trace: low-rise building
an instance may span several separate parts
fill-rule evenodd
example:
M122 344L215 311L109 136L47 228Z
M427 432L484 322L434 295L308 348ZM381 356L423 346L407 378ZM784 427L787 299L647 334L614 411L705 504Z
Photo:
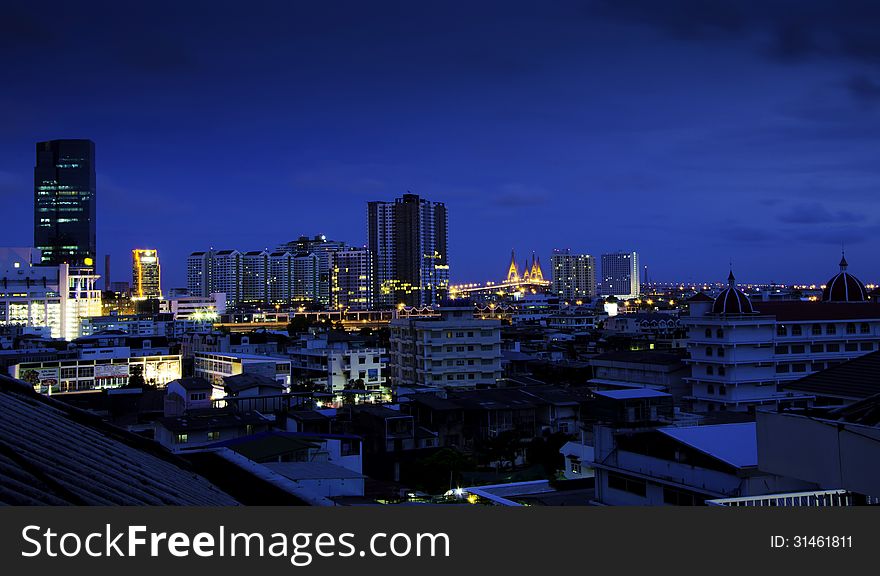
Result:
M420 385L466 388L495 387L502 374L501 329L501 321L475 319L473 306L466 302L462 305L440 307L439 317L418 319L396 319L391 322L390 372L395 386L407 386Z
M290 385L291 363L290 359L251 354L194 352L194 375L205 379L217 386L222 386L225 378L240 374L258 374L269 378L280 383L288 389Z
M764 471L758 467L756 426L754 422L711 425L624 429L601 425L596 426L594 459L596 500L604 505L701 505L710 499L748 496L815 489L816 484Z
M344 334L330 333L302 335L297 346L288 349L294 369L301 379L325 386L326 392L337 393L350 389L361 389L369 392L378 401L391 401L385 373L388 360L385 348L368 347L362 339Z
M867 291L858 279L847 272L847 263L843 258L840 272L827 282L822 301L764 301L753 303L737 285L731 272L728 285L712 303L702 302L690 303L689 315L682 317L682 322L689 328L688 349L691 374L688 380L694 411L716 410L753 411L760 405L804 405L810 400L808 395L785 389L786 383L876 350L880 347L880 304L868 300Z
M135 372L141 375L148 386L164 387L170 382L181 377L181 356L174 354L155 356L137 356L89 359L55 360L36 362L25 362L13 365L8 369L12 378L18 378L32 385L36 391L49 394L120 387L128 384L131 376Z

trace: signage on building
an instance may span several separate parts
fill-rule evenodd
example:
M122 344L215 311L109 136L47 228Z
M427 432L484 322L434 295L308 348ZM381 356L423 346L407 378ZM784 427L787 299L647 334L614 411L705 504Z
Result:
M96 379L127 377L129 376L129 368L128 364L100 364L95 366L94 374Z

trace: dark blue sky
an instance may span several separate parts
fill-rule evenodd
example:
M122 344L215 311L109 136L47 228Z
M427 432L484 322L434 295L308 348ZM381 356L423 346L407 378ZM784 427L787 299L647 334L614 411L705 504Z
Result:
M637 2L231 2L193 3L43 2L0 9L0 200L4 209L0 246L32 243L32 173L35 141L56 138L91 138L97 143L99 254L112 254L114 280L130 279L130 248L150 246L160 249L165 287L183 285L185 255L205 247L259 249L318 232L359 245L366 241L366 201L393 198L408 190L449 205L451 258L453 282L501 279L513 246L522 258L535 249L546 263L554 246L597 254L617 249L638 249L655 280L725 279L730 258L741 281L823 281L834 272L843 241L852 270L866 282L880 280L880 264L874 256L880 220L880 4L869 2L713 2Z

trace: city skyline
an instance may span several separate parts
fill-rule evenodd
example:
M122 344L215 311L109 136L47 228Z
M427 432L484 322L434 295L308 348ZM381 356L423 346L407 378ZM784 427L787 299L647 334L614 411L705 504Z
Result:
M488 3L463 13L453 5L426 11L369 9L350 2L327 7L254 8L231 29L232 7L221 3L198 30L186 26L195 7L176 7L172 19L161 4L134 10L141 28L126 37L122 10L103 13L107 26L92 25L94 8L58 5L58 18L43 22L31 7L12 8L1 28L9 48L0 57L9 90L2 96L4 137L0 143L0 196L13 199L0 245L28 245L33 143L54 138L89 138L97 143L98 263L107 254L123 263L134 246L153 245L164 255L167 286L183 286L187 253L212 246L231 244L264 249L300 236L322 233L358 246L367 243L364 204L411 192L446 203L450 212L449 247L453 283L496 280L496 266L513 247L538 253L547 262L555 247L595 254L621 249L639 251L654 279L686 282L723 281L731 259L739 277L748 282L823 282L844 243L853 266L868 282L876 281L869 241L878 227L874 190L880 178L873 161L873 128L877 123L878 82L872 68L871 29L848 2L836 10L811 3L786 29L787 3L687 10L687 3L671 2L662 18L646 3L647 16L599 2L530 8L505 2L505 27L481 26L495 12ZM66 96L40 89L43 69L77 29L74 55L94 65L57 71ZM454 33L457 47L442 50L434 39ZM256 209L243 212L234 200L243 194ZM828 24L828 37L817 37L810 24ZM100 50L109 40L119 47L112 55ZM475 228L482 231L477 251L470 236ZM264 64L284 57L284 70ZM734 196L741 210L724 209ZM344 96L356 85L358 98Z

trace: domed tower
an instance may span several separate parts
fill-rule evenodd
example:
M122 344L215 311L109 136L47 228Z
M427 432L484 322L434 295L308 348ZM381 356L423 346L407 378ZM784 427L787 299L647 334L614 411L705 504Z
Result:
M752 303L746 294L740 290L736 288L735 278L731 269L728 279L728 287L721 292L716 298L711 311L715 314L739 314L751 314L755 313Z
M823 292L823 302L865 302L868 298L867 290L861 281L847 271L848 264L843 253L839 265L841 270L827 282Z

